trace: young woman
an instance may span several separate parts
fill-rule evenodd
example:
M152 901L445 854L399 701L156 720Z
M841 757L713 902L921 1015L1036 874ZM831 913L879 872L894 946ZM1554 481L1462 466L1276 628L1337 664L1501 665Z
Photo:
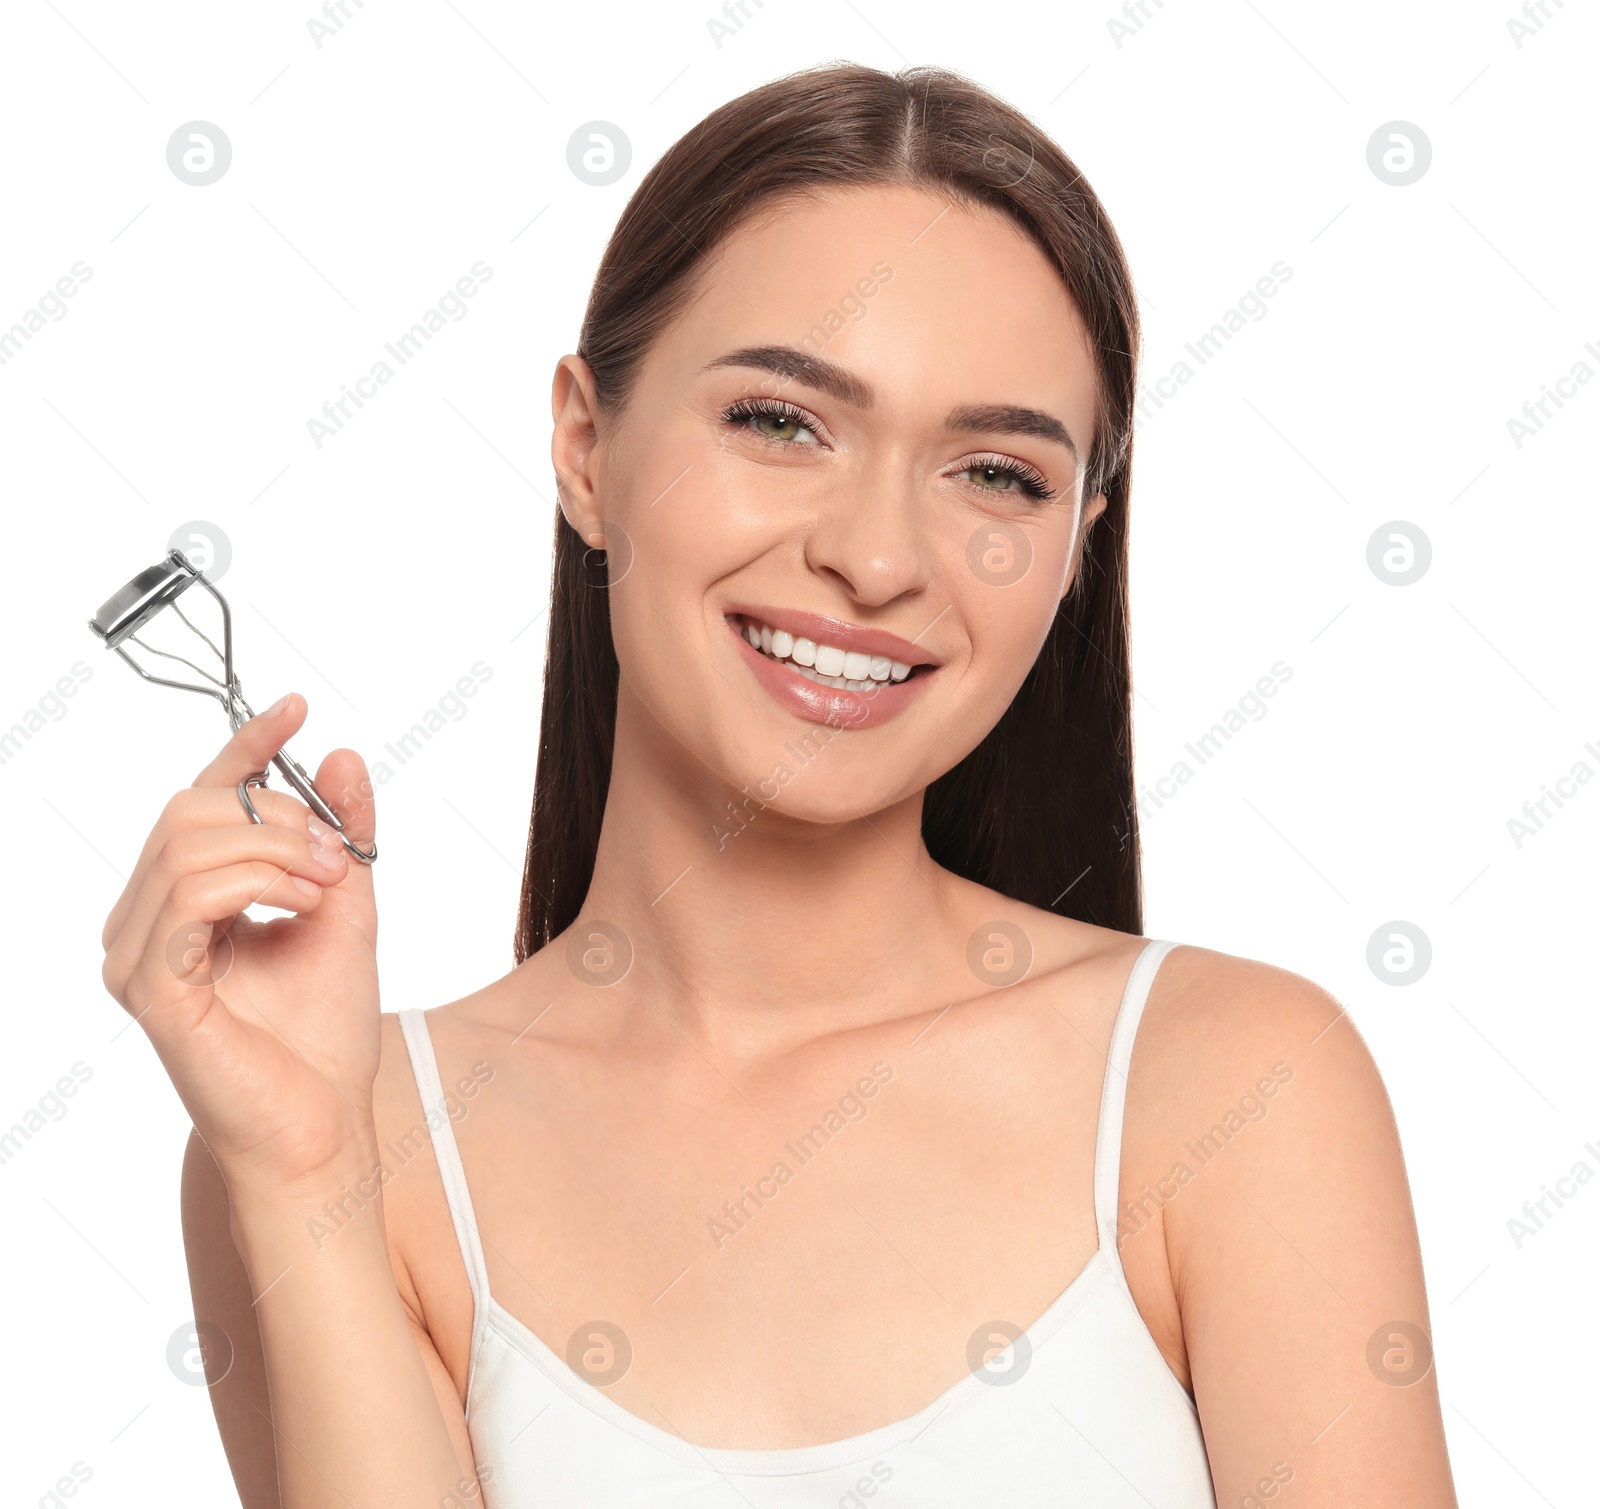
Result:
M578 346L555 370L553 455L560 499L537 783L513 970L455 1003L380 1015L373 876L291 796L258 790L253 827L233 789L303 724L297 695L246 724L163 813L105 930L107 985L150 1034L196 1126L184 1170L184 1233L218 1421L246 1509L576 1505L1348 1505L1452 1505L1417 1240L1393 1117L1369 1053L1334 999L1283 969L1143 936L1130 734L1127 555L1137 316L1129 270L1102 206L1062 151L1010 108L949 72L832 66L776 81L713 113L644 177L605 252ZM374 838L374 803L360 757L337 750L316 775L359 844ZM294 914L261 924L239 914L253 901Z

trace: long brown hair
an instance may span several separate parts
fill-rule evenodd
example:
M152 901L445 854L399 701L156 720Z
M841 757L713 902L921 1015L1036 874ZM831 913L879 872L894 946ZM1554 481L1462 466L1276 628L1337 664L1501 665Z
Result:
M831 63L760 86L716 110L677 141L642 179L611 236L593 286L576 353L592 368L601 414L620 414L650 344L683 308L703 260L754 211L788 196L865 185L915 185L1009 215L1049 257L1086 323L1098 370L1096 418L1083 498L1105 492L1107 507L1088 532L1078 574L1025 681L993 731L925 793L922 833L933 860L960 875L1042 909L1134 934L1143 933L1136 803L1132 763L1127 568L1129 480L1139 332L1136 299L1122 248L1101 203L1073 163L1020 113L957 73L920 66L892 74L858 65ZM588 548L558 511L537 773L515 943L518 964L576 921L591 883L611 770L619 670L608 620L605 555Z

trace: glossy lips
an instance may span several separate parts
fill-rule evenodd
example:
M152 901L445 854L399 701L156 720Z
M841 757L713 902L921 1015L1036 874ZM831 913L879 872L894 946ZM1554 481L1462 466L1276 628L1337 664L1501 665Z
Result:
M892 718L922 694L940 662L937 657L912 642L880 630L868 629L826 616L795 611L753 607L736 610L726 620L755 676L782 706L806 720L842 729L874 726Z

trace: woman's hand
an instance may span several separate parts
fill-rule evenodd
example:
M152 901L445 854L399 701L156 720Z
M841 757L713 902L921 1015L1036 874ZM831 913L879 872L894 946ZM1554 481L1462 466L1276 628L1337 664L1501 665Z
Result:
M237 782L262 769L305 720L305 699L293 694L240 727L198 779L167 802L103 931L105 986L147 1032L194 1123L229 1182L266 1190L299 1188L355 1161L375 1161L371 1092L379 1061L379 993L375 954L377 923L371 868L349 858L340 838L294 796L254 787L250 796L264 823L253 825L238 799ZM376 822L365 762L352 750L337 750L325 758L314 780L357 844L370 850ZM242 914L255 901L293 913L262 922Z

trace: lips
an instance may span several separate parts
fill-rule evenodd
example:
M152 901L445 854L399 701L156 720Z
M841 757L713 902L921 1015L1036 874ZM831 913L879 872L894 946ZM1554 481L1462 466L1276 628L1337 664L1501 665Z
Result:
M910 641L883 631L865 629L820 615L763 609L732 613L725 618L738 652L757 680L782 707L805 720L841 730L878 726L905 710L926 691L942 662ZM857 677L821 676L814 668L779 659L750 642L747 632L751 624L762 624L798 639L809 639L808 629L822 637L812 642L827 665L837 658L842 669L865 673Z

